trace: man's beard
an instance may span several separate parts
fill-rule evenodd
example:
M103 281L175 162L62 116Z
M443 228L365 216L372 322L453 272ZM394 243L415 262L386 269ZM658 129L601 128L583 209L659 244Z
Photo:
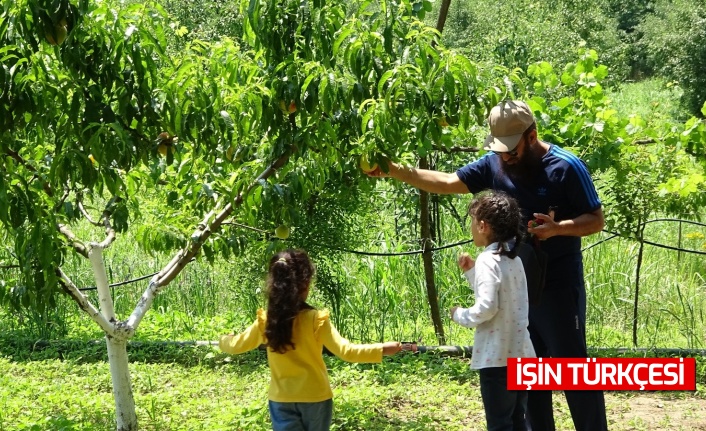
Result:
M542 155L534 152L529 148L526 149L529 151L524 151L521 157L512 165L506 163L501 160L500 166L502 171L512 180L524 183L533 183L540 178L542 159Z

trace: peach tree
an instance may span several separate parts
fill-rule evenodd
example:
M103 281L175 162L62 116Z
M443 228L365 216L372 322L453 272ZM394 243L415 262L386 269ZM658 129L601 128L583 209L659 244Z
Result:
M194 258L219 256L243 249L243 238L220 230L224 223L235 222L267 228L294 223L321 199L336 202L336 196L369 184L357 168L359 155L368 154L377 162L446 147L465 137L505 91L495 87L484 91L477 66L462 56L438 46L438 33L417 19L431 8L427 1L365 2L350 16L343 1L252 0L239 2L243 23L239 42L226 38L213 42L193 39L172 50L169 45L184 34L159 4L79 0L21 0L2 4L0 19L0 218L7 243L2 256L19 268L16 277L6 278L0 287L0 302L6 306L45 309L56 306L57 295L68 295L105 332L116 404L117 430L134 430L138 428L125 348L159 291L169 284ZM174 249L174 258L150 280L132 313L125 320L116 316L101 252L130 229L147 250ZM64 261L73 252L90 260L98 289L98 304L93 304L64 270ZM102 232L100 240L77 237L72 226L85 219ZM135 215L154 208L162 214L159 226L135 226Z

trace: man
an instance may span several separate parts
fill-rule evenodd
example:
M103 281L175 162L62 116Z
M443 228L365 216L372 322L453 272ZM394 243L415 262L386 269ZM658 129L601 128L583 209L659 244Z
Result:
M538 138L534 116L527 104L521 101L505 101L494 107L488 118L490 133L483 145L490 153L452 173L410 168L390 162L387 175L378 168L367 174L376 177L391 177L431 193L444 194L476 193L488 189L504 191L518 200L523 212L524 223L538 219L538 226L528 228L528 232L541 240L540 247L548 256L546 280L539 303L529 306L529 328L531 339L538 357L587 357L585 333L586 300L581 249L581 237L601 231L604 225L602 207L591 178L584 163L574 155L552 144L542 141ZM575 428L579 431L601 431L607 429L603 391L565 391ZM555 431L551 391L529 391L527 424L535 431Z

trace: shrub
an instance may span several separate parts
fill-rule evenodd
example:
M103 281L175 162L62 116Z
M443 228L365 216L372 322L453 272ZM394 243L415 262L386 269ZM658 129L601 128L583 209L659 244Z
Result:
M584 45L601 53L602 61L612 70L611 79L618 81L627 76L629 69L627 65L627 45L621 40L617 18L608 15L610 8L606 0L591 1L585 0L570 1L558 0L535 2L524 0L508 3L500 3L488 0L472 1L466 0L452 2L443 35L444 42L447 46L461 49L473 59L501 64L510 68L518 67L524 70L533 62L546 61L557 67L573 61L577 47Z
M654 14L650 14L637 28L644 35L639 42L640 49L647 58L648 64L653 70L671 80L677 81L683 90L682 102L691 114L701 115L701 108L706 100L706 75L703 71L703 66L706 62L706 46L703 42L706 38L706 3L686 0L658 0L655 6Z
M626 48L625 56L626 66L629 70L629 77L635 79L645 76L649 77L653 75L654 71L647 66L644 55L637 43L641 39L642 34L638 27L648 14L653 13L653 0L607 0L609 7L610 15L614 17L617 23L618 29L618 35L621 41L625 44Z

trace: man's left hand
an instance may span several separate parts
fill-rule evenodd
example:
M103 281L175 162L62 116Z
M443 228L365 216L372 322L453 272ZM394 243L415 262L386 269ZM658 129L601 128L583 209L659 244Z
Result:
M550 215L539 213L533 213L534 222L531 221L528 227L528 232L540 240L545 240L557 234L559 224L554 219L554 215L553 211Z

